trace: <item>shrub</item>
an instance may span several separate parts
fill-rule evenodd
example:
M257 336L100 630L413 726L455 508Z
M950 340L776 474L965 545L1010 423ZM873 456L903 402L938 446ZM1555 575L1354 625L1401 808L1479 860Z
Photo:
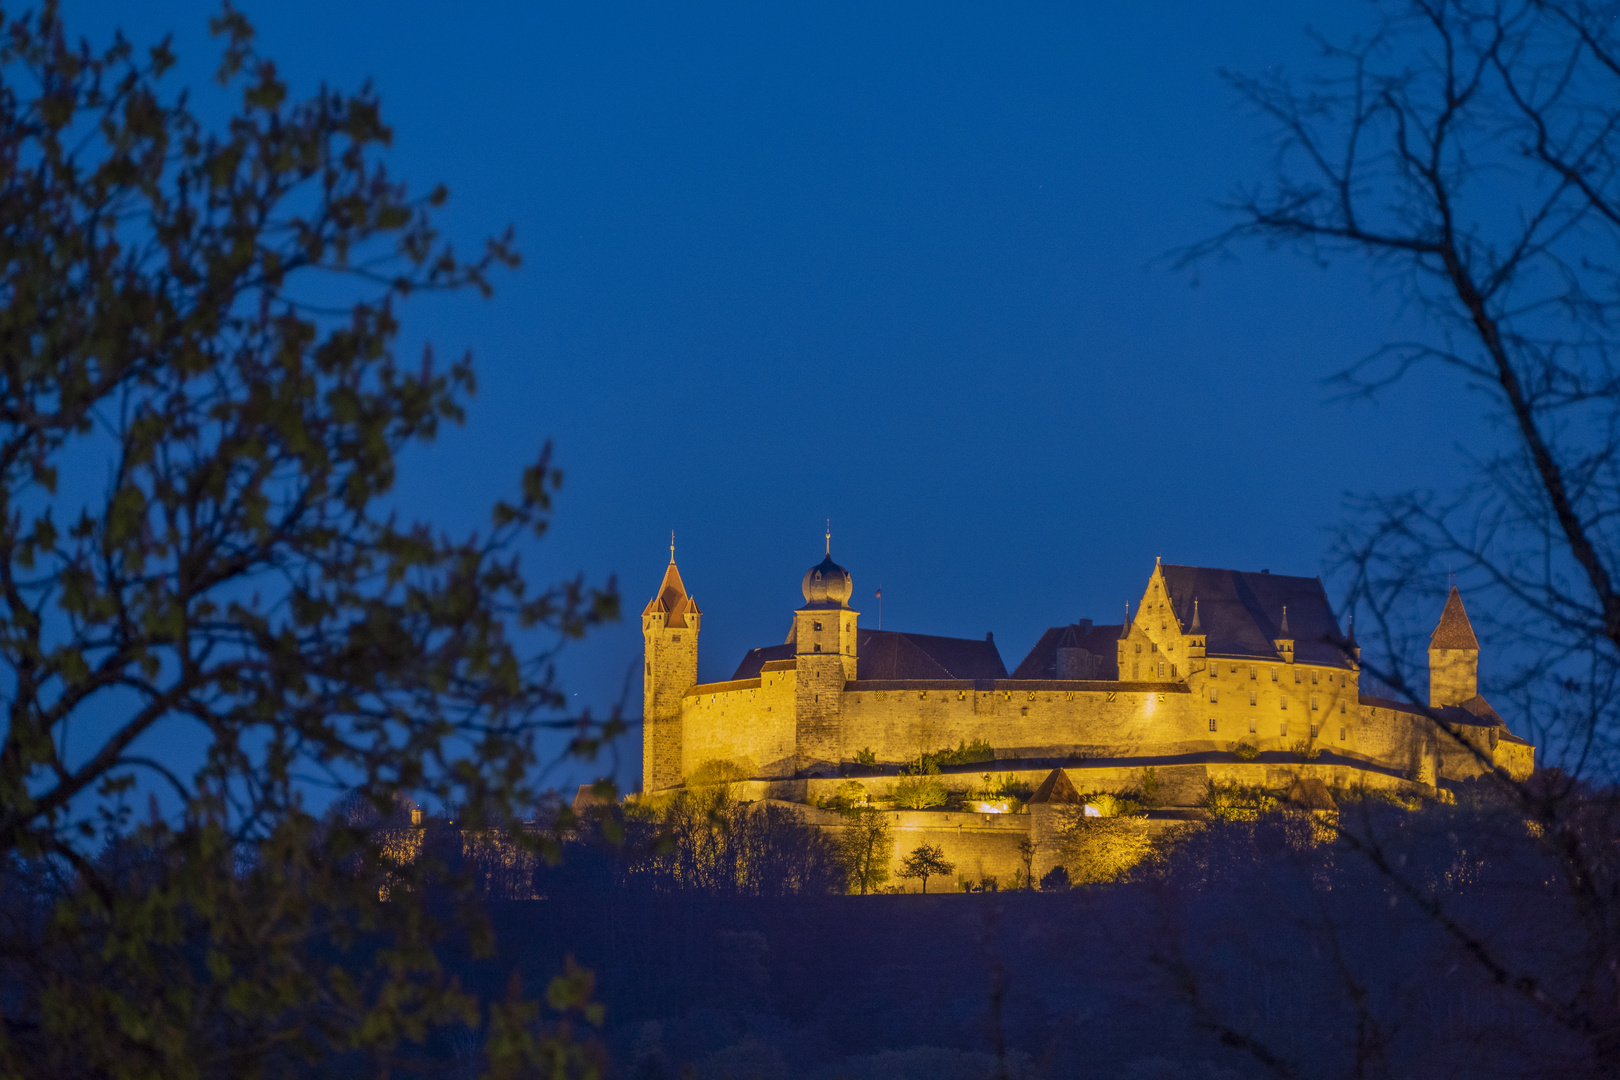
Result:
M1148 767L1143 770L1140 783L1141 803L1148 808L1158 807L1162 802L1162 794L1161 783L1153 767Z
M1306 762L1313 760L1320 755L1320 749L1307 739L1301 739L1293 744L1291 748L1291 754L1297 761Z
M1141 817L1144 811L1141 804L1132 799L1108 793L1099 793L1089 797L1086 801L1097 809L1098 815L1103 818L1128 817Z
M1262 788L1231 784L1219 784L1212 780L1202 801L1205 808L1215 817L1225 821L1254 820L1275 807L1279 801L1276 797Z
M1245 741L1240 741L1233 748L1232 753L1241 760L1252 761L1259 755L1260 751L1256 745Z
M822 803L823 808L840 812L864 805L868 802L868 794L863 784L852 780L840 784L835 794Z
M1093 818L1081 817L1076 820L1063 839L1063 861L1075 884L1115 882L1124 877L1150 853L1151 846L1146 830L1141 823L1122 818Z
M1039 885L1040 891L1065 891L1071 888L1071 881L1067 870L1064 866L1060 865L1055 867L1040 879Z
M948 793L942 782L931 776L913 776L902 779L895 785L894 797L898 805L911 809L922 809L943 804L947 801Z
M960 741L956 749L945 748L930 754L926 753L919 756L919 772L928 773L937 773L941 767L971 764L995 761L995 750L983 739L976 739L971 743Z
M874 751L869 747L864 747L860 750L856 752L855 758L856 762L861 765L870 767L876 765L876 756Z

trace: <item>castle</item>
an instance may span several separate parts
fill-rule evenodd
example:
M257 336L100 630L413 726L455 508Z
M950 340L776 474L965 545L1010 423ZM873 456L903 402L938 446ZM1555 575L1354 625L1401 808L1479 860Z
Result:
M1429 644L1429 707L1362 693L1360 649L1338 623L1319 578L1155 563L1133 617L1123 624L1078 623L1050 628L1009 675L991 635L980 641L862 628L852 607L853 577L831 558L829 537L826 558L807 572L786 642L750 650L727 682L696 682L701 613L671 557L658 592L644 609L643 792L674 791L696 776L719 775L738 781L748 796L815 804L855 778L877 797L900 768L942 748L988 743L995 758L962 770L968 784L984 773L1051 791L1054 768L1079 792L1125 790L1152 766L1170 805L1193 806L1212 781L1283 790L1302 777L1341 789L1380 788L1429 794L1495 767L1519 779L1533 770L1534 747L1517 737L1477 691L1479 646L1458 591L1452 588ZM987 821L954 827L1017 831L1016 822ZM950 827L921 811L919 828Z

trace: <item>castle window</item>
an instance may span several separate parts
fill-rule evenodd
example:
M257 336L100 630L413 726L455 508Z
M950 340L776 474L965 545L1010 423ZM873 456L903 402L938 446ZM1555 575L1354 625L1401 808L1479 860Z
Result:
M1177 666L1175 664L1171 664L1170 667L1171 678L1178 678L1177 670Z
M1218 678L1218 664L1210 663L1208 666L1209 678Z
M1313 685L1318 684L1318 672L1313 670L1311 673L1312 677L1311 681Z
M1252 706L1257 705L1257 692L1253 691L1250 691L1249 696L1249 704Z
M1300 684L1301 680L1301 674L1300 670L1296 668L1294 671L1294 681L1296 685Z
M1317 737L1318 731L1318 726L1313 723L1310 727L1310 735L1313 739Z
M1139 668L1140 666L1138 662L1133 662L1131 667L1132 679L1135 680L1139 679Z
M1340 710L1343 715L1346 711L1346 704L1342 699L1340 703L1341 707Z
M1135 646L1135 652L1139 655L1142 651L1142 646L1139 641Z
M1318 710L1318 700L1317 696L1313 695L1311 697L1311 709L1314 711Z
M1251 680L1257 679L1257 667L1254 665L1249 665L1249 676Z
M1212 686L1209 691L1209 701L1212 703L1218 703L1218 690Z
M1208 727L1209 731L1214 732L1217 730L1217 720L1213 718L1208 719Z
M1273 683L1278 681L1278 673L1275 667L1269 669L1270 675L1270 679Z
M821 653L821 646L819 642L814 645L814 652Z
M678 634L672 636L672 642L681 642L682 636Z
M1249 733L1253 734L1257 732L1257 723L1255 719L1251 717L1248 727Z
M1347 737L1347 730L1345 726L1341 726L1339 734L1340 741L1345 741Z
M1157 654L1158 648L1157 643L1150 642L1150 651Z
M1283 738L1287 738L1287 723L1285 722L1280 723L1279 736Z
M1162 679L1165 674L1165 665L1163 662L1159 662L1158 667L1158 677Z
M1284 695L1279 698L1280 704L1280 709L1286 711L1287 707L1287 699Z
M823 627L822 623L818 621L813 623L813 629L816 631L822 631Z

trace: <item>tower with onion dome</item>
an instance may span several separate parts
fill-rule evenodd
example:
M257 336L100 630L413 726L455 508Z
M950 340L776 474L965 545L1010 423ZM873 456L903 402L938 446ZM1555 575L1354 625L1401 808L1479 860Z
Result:
M797 757L801 770L836 767L841 758L841 707L846 683L857 679L857 613L848 606L854 588L850 573L831 559L829 528L824 561L807 571L800 586L806 603L794 613L793 641L796 670Z

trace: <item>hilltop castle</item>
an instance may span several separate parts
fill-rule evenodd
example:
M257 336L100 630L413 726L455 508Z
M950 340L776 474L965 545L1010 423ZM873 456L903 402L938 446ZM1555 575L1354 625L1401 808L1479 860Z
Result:
M1533 769L1534 747L1517 737L1477 690L1479 646L1457 589L1451 590L1429 644L1429 708L1361 693L1360 651L1352 634L1342 632L1319 579L1156 563L1129 623L1101 626L1088 620L1049 629L1009 675L993 639L962 639L862 628L851 606L852 576L828 556L806 573L787 641L751 650L725 683L696 682L701 612L671 558L657 594L645 607L643 792L669 791L704 773L742 780L750 797L815 802L856 778L877 796L882 780L925 753L976 742L993 747L994 759L963 770L965 781L987 772L1038 786L1058 768L1079 792L1124 790L1150 765L1167 785L1167 802L1191 807L1211 781L1284 789L1301 777L1341 789L1382 788L1427 794L1495 767L1522 778Z

